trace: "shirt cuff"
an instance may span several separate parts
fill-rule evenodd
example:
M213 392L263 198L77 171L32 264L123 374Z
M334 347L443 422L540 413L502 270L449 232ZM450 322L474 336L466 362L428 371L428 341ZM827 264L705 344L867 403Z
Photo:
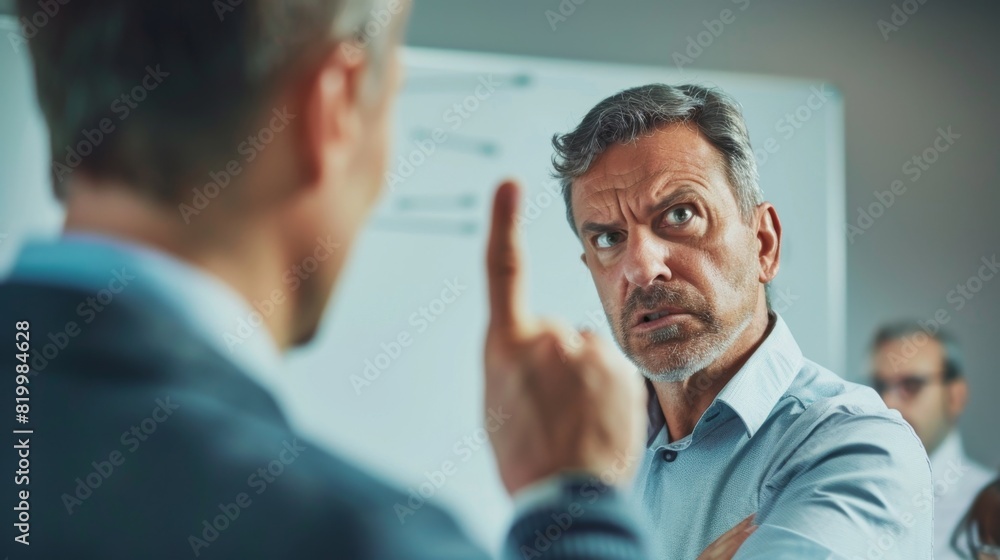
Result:
M512 496L515 518L520 517L531 511L560 501L563 496L565 487L576 482L584 482L593 478L593 475L581 472L563 472L542 479L519 490Z

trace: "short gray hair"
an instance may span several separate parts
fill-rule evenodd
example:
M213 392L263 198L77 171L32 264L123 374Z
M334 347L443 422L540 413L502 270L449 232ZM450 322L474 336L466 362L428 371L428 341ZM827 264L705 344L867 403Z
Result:
M872 352L876 352L887 343L900 340L910 340L913 344L920 346L926 343L916 339L920 335L925 335L927 340L936 340L943 348L943 380L952 381L962 377L964 370L963 355L960 347L952 334L939 326L933 332L924 326L921 322L913 320L904 320L881 326L875 333L872 344Z
M586 173L595 159L611 145L628 143L664 125L678 123L692 123L723 156L727 170L727 175L744 219L749 221L757 205L763 202L763 194L759 186L756 162L740 106L736 101L719 89L694 85L673 86L662 84L651 84L625 90L599 102L572 132L553 136L555 177L561 181L570 227L577 233L571 201L572 182Z
M59 199L65 194L67 176L75 169L99 180L119 182L154 201L175 204L188 196L190 183L226 166L241 138L257 133L256 120L270 111L281 86L301 65L331 49L349 45L372 61L371 67L382 67L391 34L386 30L388 15L402 11L397 0L243 0L237 5L169 0L102 0L98 2L61 2L61 10L30 43L38 102L48 126L54 188ZM148 78L156 78L156 94L143 95L142 108L115 121L114 131L93 142L87 132L106 127L125 93L137 88L139 78L148 93ZM29 18L38 11L38 0L17 0L18 16ZM89 147L88 155L70 165L69 152L82 143ZM135 74L143 66L147 77Z
M371 77L369 84L377 84L377 78L381 77L386 61L389 42L392 31L392 18L404 9L400 1L380 0L347 0L336 22L332 37L336 40L355 39L368 53L373 71L369 73ZM382 21L375 17L377 11L390 21Z

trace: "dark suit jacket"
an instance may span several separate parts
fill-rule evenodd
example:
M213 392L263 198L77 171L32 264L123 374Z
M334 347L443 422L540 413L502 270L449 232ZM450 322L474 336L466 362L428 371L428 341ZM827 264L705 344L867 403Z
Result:
M97 313L81 313L80 305L95 294L62 287L10 282L0 284L0 314L7 408L13 429L32 429L33 434L9 434L4 453L6 546L11 558L172 559L195 558L483 559L488 556L465 537L450 516L432 504L420 504L294 433L271 396L230 362L183 327L171 312L151 301L120 296ZM582 481L565 487L559 499L516 520L508 537L507 555L518 558L641 558L641 543L617 492L596 483ZM20 425L13 416L17 364L16 323L30 322L29 422ZM12 526L13 519L27 510L28 526ZM14 541L27 528L28 547ZM28 491L27 507L18 497Z

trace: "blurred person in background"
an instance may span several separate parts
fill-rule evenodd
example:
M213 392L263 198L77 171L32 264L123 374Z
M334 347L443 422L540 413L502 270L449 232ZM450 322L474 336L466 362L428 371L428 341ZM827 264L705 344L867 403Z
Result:
M983 488L974 500L970 509L958 526L951 541L952 549L964 559L971 560L1000 560L1000 478L997 478Z
M914 428L930 458L934 487L933 493L935 533L935 559L942 560L958 558L950 544L953 532L979 490L993 478L994 473L969 458L965 453L958 427L958 421L968 401L969 387L964 375L960 349L954 338L942 329L931 335L920 323L903 321L884 326L876 332L872 345L872 383L888 407L898 410L906 421Z

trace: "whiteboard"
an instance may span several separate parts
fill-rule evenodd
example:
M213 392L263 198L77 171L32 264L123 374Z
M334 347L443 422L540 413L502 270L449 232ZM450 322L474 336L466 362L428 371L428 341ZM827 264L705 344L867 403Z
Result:
M315 348L291 360L289 408L301 428L407 488L422 489L457 512L461 521L491 548L500 544L511 510L486 446L473 449L481 422L481 350L487 315L484 252L491 196L496 183L505 176L519 177L525 188L522 229L528 256L530 301L533 310L611 335L589 273L579 259L581 247L566 222L563 201L551 176L551 135L571 130L592 106L615 91L650 82L712 84L723 88L743 104L752 140L761 151L770 137L771 152L758 156L764 196L776 205L784 227L783 263L774 287L774 299L808 358L843 373L845 276L843 110L841 96L827 84L743 75L681 72L676 70L409 48L406 54L407 80L397 108L397 126L387 191L358 247ZM447 460L455 466L441 489L430 486ZM466 287L450 304L441 298L448 281ZM391 356L400 334L411 343ZM371 383L358 385L367 367Z
M481 351L486 319L484 248L492 190L502 177L519 177L525 189L522 227L528 259L532 310L611 335L589 274L578 258L582 248L568 226L557 184L550 178L551 136L572 129L592 106L612 93L644 83L698 83L720 86L743 104L766 198L775 203L784 228L783 263L774 285L775 301L807 357L842 374L845 362L845 277L843 99L829 84L765 77L409 48L405 53L407 80L398 104L388 189L361 237L315 344L289 356L285 384L276 396L295 425L313 439L418 496L422 494L452 510L461 523L489 549L499 549L512 509L495 471L481 420ZM0 74L14 77L0 85L0 268L5 270L25 236L55 234L62 214L49 194L46 133L32 92L27 54L0 48ZM401 505L420 515L420 499Z

